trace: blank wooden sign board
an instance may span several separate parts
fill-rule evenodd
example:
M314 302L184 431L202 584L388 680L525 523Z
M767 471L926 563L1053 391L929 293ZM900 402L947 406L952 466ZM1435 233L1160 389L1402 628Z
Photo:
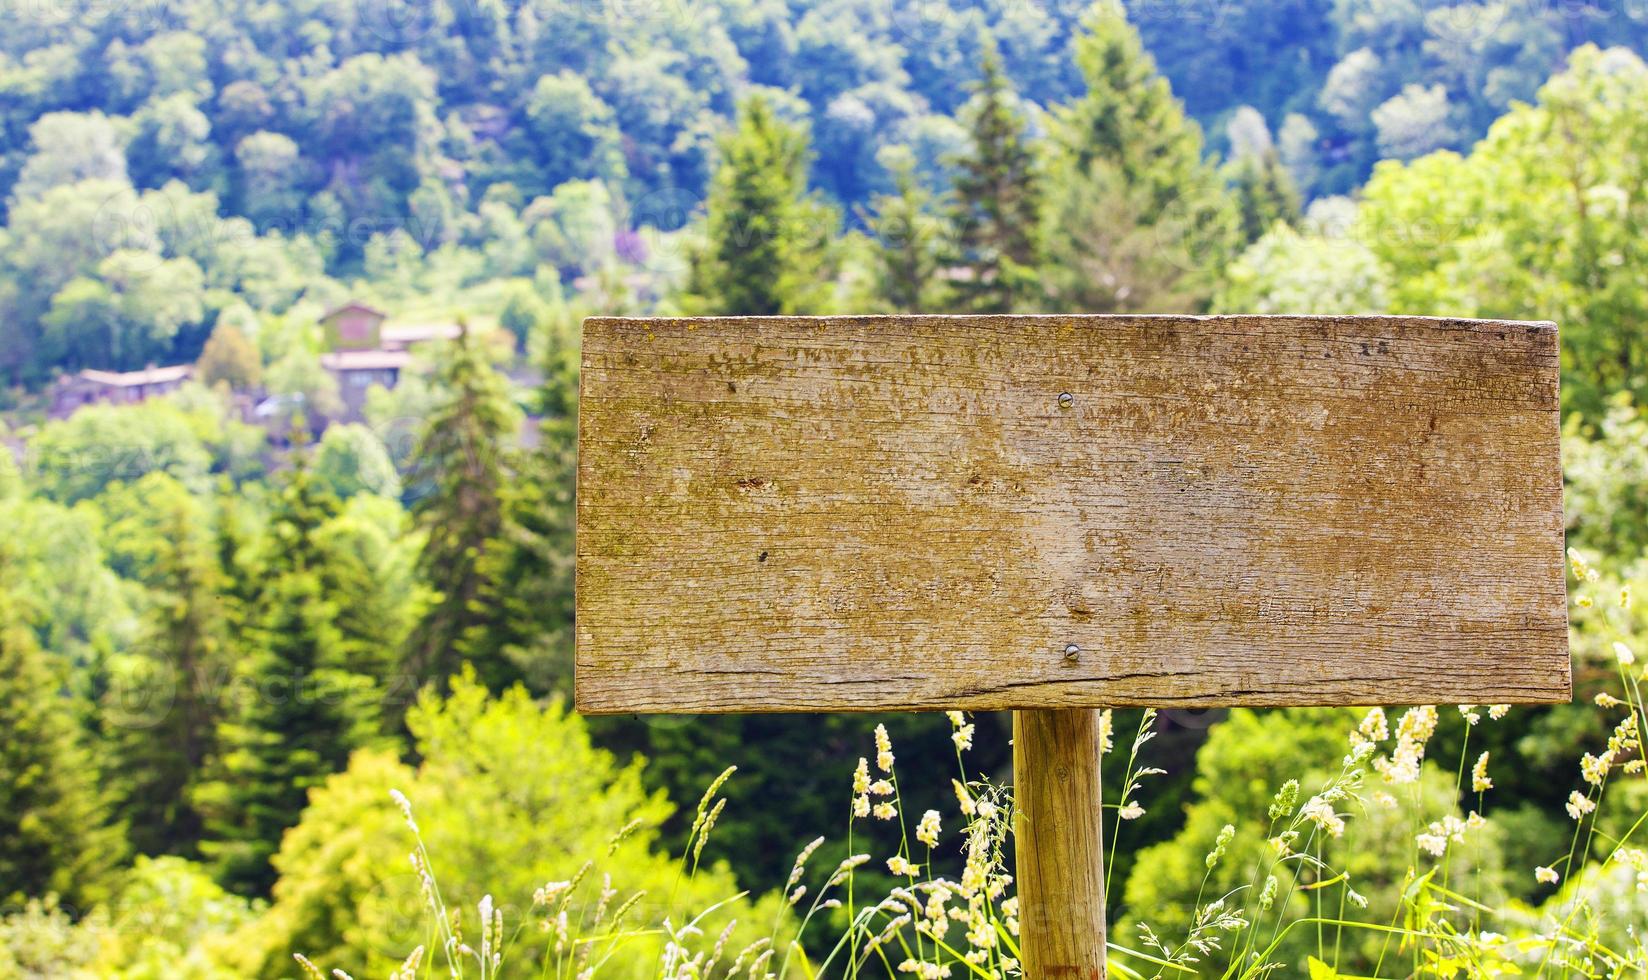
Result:
M869 316L817 318L587 319L584 324L577 511L577 707L590 713L1015 709L1015 772L1025 976L1101 978L1104 953L1097 746L1092 709L1102 707L1552 702L1570 698L1559 449L1557 332L1553 324L1404 317L1247 316Z

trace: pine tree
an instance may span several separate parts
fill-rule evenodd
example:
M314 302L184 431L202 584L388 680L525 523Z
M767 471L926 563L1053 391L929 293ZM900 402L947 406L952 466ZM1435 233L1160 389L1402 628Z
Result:
M872 201L872 211L862 216L875 240L874 267L876 297L887 312L934 312L937 278L944 235L944 223L931 212L932 196L920 183L909 164L894 169L894 193L879 195Z
M1052 307L1077 312L1194 311L1206 307L1221 270L1237 244L1236 216L1228 192L1214 165L1204 158L1201 132L1172 93L1119 6L1101 1L1085 16L1085 33L1075 41L1075 58L1088 92L1058 110L1052 130L1051 195L1046 215L1047 261L1044 278Z
M215 746L223 694L230 680L225 647L227 634L221 593L226 583L191 510L174 506L162 519L161 549L155 564L153 605L145 624L145 636L124 678L103 697L104 713L114 734L120 812L129 824L132 846L144 854L191 853L201 833L201 820L191 801L191 790Z
M1237 204L1240 230L1243 242L1249 244L1255 242L1278 223L1297 225L1301 215L1300 197L1291 175L1273 148L1240 156L1227 167Z
M63 679L56 675L17 599L0 583L0 730L5 734L0 740L0 899L12 906L27 898L54 894L72 906L86 906L108 896L114 870L126 851L121 827L110 822L93 763L64 691ZM0 554L0 572L4 572L5 558Z
M343 637L337 626L338 600L323 586L325 554L316 533L337 508L336 500L318 486L300 454L282 490L269 530L260 570L265 579L246 631L234 648L240 667L232 710L217 732L221 751L192 797L205 818L206 832L200 851L213 862L224 885L250 895L266 892L276 877L269 862L284 831L296 823L311 790L345 766L352 751L370 743L376 734L381 693L376 679L348 671Z
M419 572L436 595L409 637L402 672L418 683L443 682L460 669L474 637L498 612L483 605L489 552L495 549L504 525L504 493L512 468L506 441L513 435L516 419L505 384L468 328L460 333L439 372L438 386L447 393L444 402L432 412L418 448L413 483L420 496L413 513L427 536L419 561ZM497 657L473 664L481 679L498 689L519 678L516 670Z
M687 287L679 302L688 313L707 315L768 315L818 312L827 305L833 275L830 240L840 223L839 214L806 190L810 156L806 129L781 121L766 98L756 95L742 105L737 130L719 141L720 161L712 179L706 203L705 241L691 256Z
M963 112L963 121L971 132L972 148L957 163L952 217L960 267L951 305L960 310L987 313L1005 313L1024 306L1037 295L1036 266L1041 253L1040 232L1042 188L1034 154L1024 135L1025 124L1015 109L1016 97L993 46L984 51L980 79L973 87L973 98Z
M537 393L536 414L540 416L538 445L521 456L512 478L503 489L503 527L494 545L482 555L479 608L487 612L486 620L466 637L462 651L472 662L509 664L533 691L570 691L574 576L574 493L576 461L578 368L575 324L567 324L549 347L543 362L544 380Z

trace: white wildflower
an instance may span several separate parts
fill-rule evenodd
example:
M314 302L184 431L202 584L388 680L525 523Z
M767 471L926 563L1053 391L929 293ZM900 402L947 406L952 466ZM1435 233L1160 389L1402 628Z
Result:
M1333 837L1337 838L1343 835L1345 828L1345 822L1336 812L1331 804L1323 796L1319 795L1310 799L1300 810L1300 817L1313 823Z
M398 789L390 789L389 795L400 810L405 822L415 835L419 832L417 823L414 819L411 805L409 799Z
M1485 792L1493 787L1493 783L1488 773L1487 769L1490 753L1484 751L1474 765L1471 772L1472 784L1472 790L1478 793Z
M940 815L938 811L929 809L924 814L918 824L915 835L918 840L929 848L937 847L940 830Z

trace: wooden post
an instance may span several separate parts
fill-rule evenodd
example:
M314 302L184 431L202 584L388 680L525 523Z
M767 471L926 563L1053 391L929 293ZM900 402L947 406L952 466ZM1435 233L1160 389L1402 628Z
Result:
M1014 779L1018 894L1020 898L1022 964L1026 980L1105 980L1106 938L1098 710L1088 709L1058 710L1022 710L1014 712Z

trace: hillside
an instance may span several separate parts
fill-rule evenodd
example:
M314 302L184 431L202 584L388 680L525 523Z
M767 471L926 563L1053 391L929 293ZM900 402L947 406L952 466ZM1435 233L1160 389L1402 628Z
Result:
M193 358L220 318L283 313L308 298L321 308L350 294L326 278L393 283L408 263L444 248L469 250L445 277L462 285L517 276L573 284L623 261L622 287L643 306L657 295L654 227L670 231L698 216L715 149L741 98L768 89L781 116L810 124L813 184L855 224L871 195L891 190L890 158L912 158L928 186L940 190L967 134L955 117L991 43L1033 115L1081 93L1070 49L1083 5L937 0L894 10L868 0L697 0L584 4L343 1L330 4L176 0L69 8L33 3L16 9L0 42L0 301L0 368L34 386L64 367L127 368ZM1580 42L1644 46L1648 24L1640 10L1582 6L1301 0L1183 5L1140 0L1129 14L1174 91L1207 132L1210 153L1273 145L1307 198L1353 190L1376 161L1471 144L1514 99L1526 100Z

